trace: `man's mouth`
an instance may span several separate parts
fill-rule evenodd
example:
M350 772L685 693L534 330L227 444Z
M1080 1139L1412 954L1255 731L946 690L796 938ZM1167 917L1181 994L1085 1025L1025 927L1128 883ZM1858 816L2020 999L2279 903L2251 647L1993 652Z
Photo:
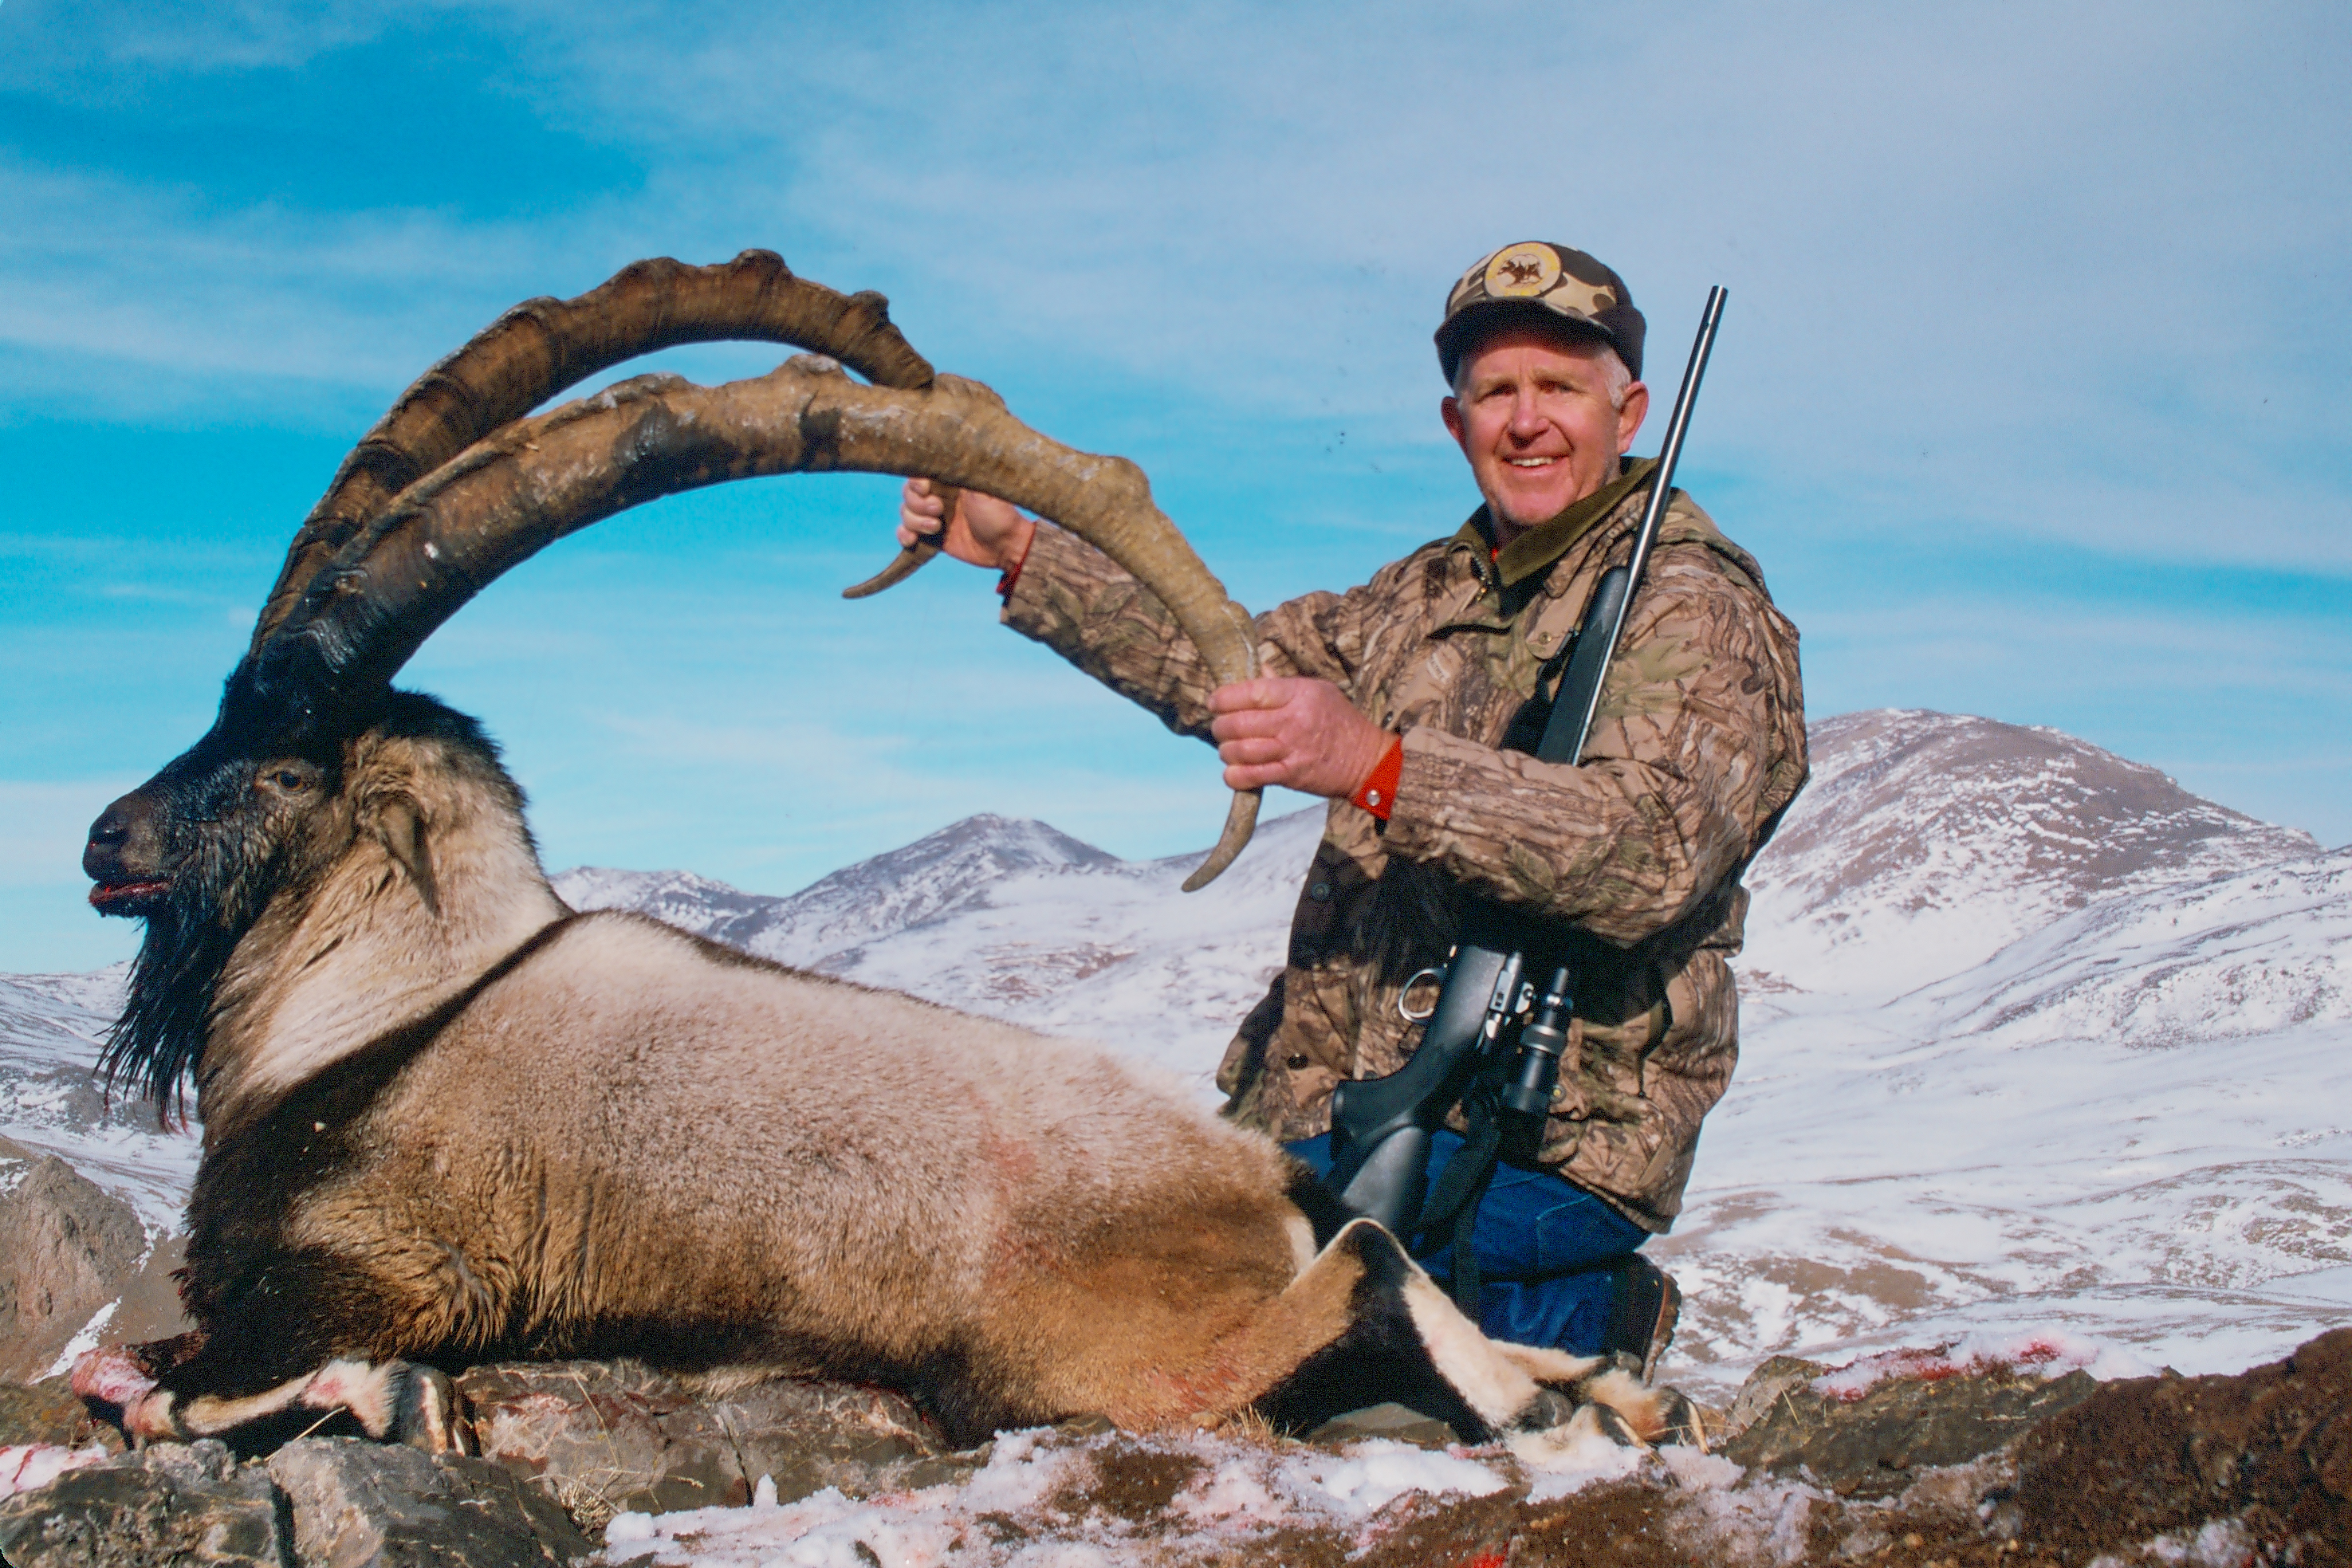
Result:
M132 916L149 913L161 903L172 886L168 879L94 884L88 896L89 904L101 915Z
M1562 460L1556 457L1515 457L1505 460L1509 465L1521 468L1535 468L1549 466Z

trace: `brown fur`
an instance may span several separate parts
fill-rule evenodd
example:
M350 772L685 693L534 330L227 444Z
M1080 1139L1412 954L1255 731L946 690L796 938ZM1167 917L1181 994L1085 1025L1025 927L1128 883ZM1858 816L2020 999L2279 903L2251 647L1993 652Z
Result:
M155 1433L216 1429L364 1390L374 1430L413 1385L364 1372L392 1363L632 1354L721 1385L780 1373L865 1378L911 1389L959 1436L1091 1412L1134 1428L1220 1420L1257 1406L1294 1424L1416 1384L1465 1427L1503 1429L1539 1392L1528 1362L1484 1341L1377 1227L1351 1224L1311 1260L1294 1166L1271 1141L1218 1120L1166 1084L1089 1048L743 956L630 914L569 914L540 873L513 788L490 758L444 739L366 733L347 747L341 788L290 830L289 864L311 868L271 898L225 967L198 1082L206 1146L193 1201L185 1299L202 1325L137 1417Z

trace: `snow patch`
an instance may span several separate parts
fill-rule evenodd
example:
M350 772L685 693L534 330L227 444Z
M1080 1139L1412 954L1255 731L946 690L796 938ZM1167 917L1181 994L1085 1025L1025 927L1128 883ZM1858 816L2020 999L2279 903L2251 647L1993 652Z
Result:
M929 1568L939 1563L1093 1565L1130 1561L1139 1544L1136 1522L1084 1509L1094 1457L1116 1446L1192 1458L1200 1467L1152 1528L1149 1542L1159 1552L1244 1549L1267 1531L1307 1524L1350 1531L1360 1548L1379 1540L1418 1499L1490 1496L1520 1484L1507 1457L1489 1449L1491 1463L1463 1451L1430 1451L1379 1438L1353 1444L1336 1453L1196 1434L1146 1437L1110 1434L1072 1444L1048 1429L1000 1436L985 1466L967 1482L854 1501L832 1489L780 1507L768 1483L747 1508L616 1515L605 1528L605 1555L614 1563L648 1552L666 1568L746 1568L780 1563L824 1568Z
M2081 1369L2100 1381L2155 1375L2158 1369L2128 1351L2060 1331L2046 1331L2023 1334L1971 1333L1954 1344L1932 1349L1899 1349L1864 1357L1811 1381L1816 1393L1845 1402L1857 1401L1879 1383L1896 1377L1929 1381L2003 1372L2029 1375L2048 1381Z
M1383 1439L1371 1439L1349 1445L1340 1455L1287 1458L1283 1463L1289 1490L1297 1491L1302 1484L1314 1487L1336 1501L1346 1517L1358 1517L1376 1511L1404 1494L1487 1496L1510 1484L1502 1475L1475 1460Z
M110 1457L105 1448L94 1443L78 1449L49 1444L0 1446L0 1499L47 1486L68 1471L100 1464Z
M103 1304L68 1342L56 1359L41 1375L40 1381L68 1373L83 1354L96 1347L101 1335L111 1322L120 1305L120 1298Z

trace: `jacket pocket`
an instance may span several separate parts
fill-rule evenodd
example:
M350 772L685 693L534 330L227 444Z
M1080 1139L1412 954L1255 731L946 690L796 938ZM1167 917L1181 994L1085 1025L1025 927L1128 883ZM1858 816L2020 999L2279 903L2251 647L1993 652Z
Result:
M1365 879L1350 856L1327 841L1318 847L1296 904L1290 936L1288 963L1295 967L1311 967L1326 960L1335 950L1344 904L1349 902L1349 893Z

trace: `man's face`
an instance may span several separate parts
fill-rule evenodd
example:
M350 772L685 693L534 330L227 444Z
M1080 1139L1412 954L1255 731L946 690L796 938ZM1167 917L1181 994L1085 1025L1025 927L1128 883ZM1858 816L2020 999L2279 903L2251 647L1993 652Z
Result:
M1605 346L1575 341L1532 327L1507 327L1482 340L1460 368L1457 395L1445 398L1440 408L1446 428L1461 446L1496 523L1500 542L1551 517L1612 481L1647 411L1648 390L1636 381L1626 387L1622 408L1612 404Z

